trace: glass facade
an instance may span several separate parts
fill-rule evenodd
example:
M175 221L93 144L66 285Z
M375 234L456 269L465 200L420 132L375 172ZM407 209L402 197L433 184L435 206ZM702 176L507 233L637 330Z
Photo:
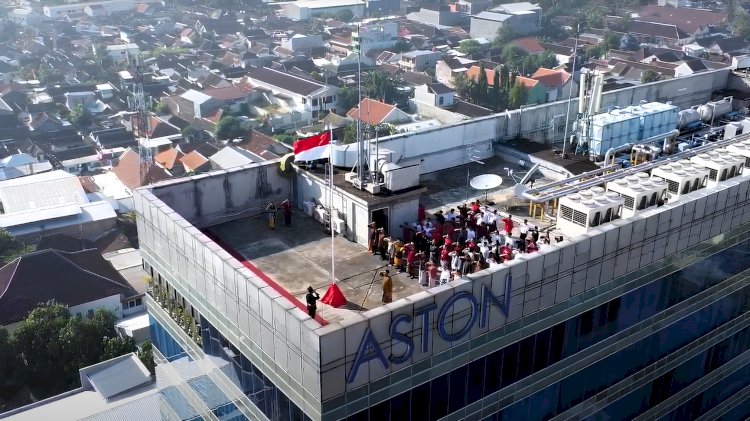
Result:
M206 354L218 357L230 362L235 373L227 373L229 378L239 387L248 398L268 419L276 421L306 421L310 420L297 405L290 401L288 397L277 388L273 383L213 326L201 316L201 325L203 344L203 350Z
M624 332L647 319L661 319L672 314L671 308L750 268L750 244L744 242L707 257L692 265L663 277L590 310L519 341L349 417L348 420L434 420L443 417L555 364L554 370L569 365L568 357L585 355L588 348L620 332ZM566 411L662 358L738 317L750 309L750 286L723 293L719 293L678 320L600 359L595 363L535 393L500 407L500 411L490 418L496 420L547 419ZM694 357L684 364L614 402L593 415L591 419L626 419L638 414L657 404L738 355L748 344L750 330L745 329ZM689 411L680 414L699 414L712 408L701 401ZM724 394L714 394L701 399L722 401ZM691 419L695 416L679 417L673 419ZM735 388L740 389L745 385L737 384Z
M186 356L187 355L183 348L180 345L158 321L153 317L149 315L151 340L153 344L165 358L169 361Z

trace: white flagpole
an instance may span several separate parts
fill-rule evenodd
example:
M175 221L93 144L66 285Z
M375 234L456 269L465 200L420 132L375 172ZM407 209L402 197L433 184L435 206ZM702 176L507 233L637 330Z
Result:
M333 129L332 125L329 125L329 169L330 173L329 182L329 225L331 232L331 276L332 284L336 284L335 275L335 251L334 244L335 232L333 224L334 207L333 206L333 190L334 186L333 179L332 151L333 147Z

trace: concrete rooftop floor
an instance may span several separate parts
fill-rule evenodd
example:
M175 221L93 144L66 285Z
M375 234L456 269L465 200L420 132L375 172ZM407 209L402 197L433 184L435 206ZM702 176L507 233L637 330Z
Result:
M310 284L323 296L331 280L331 238L322 225L301 211L296 209L290 229L283 225L283 217L279 212L276 231L269 230L264 216L247 218L206 228L208 232L218 238L304 303L307 288ZM395 269L369 253L365 247L337 235L334 240L336 281L348 301L347 305L337 309L321 303L317 313L330 322L339 321L359 311L364 311L380 306L382 293L379 271L389 269L393 279L393 301L415 294L426 288L404 274L395 273ZM419 199L430 214L442 209L447 210L480 198L484 201L484 192L467 187L467 166L465 165L422 176L420 182L429 190ZM528 205L514 199L513 191L516 181L508 178L506 168L512 168L518 180L528 170L529 164L524 168L496 157L483 160L484 164L472 163L469 168L469 177L490 173L499 175L504 179L501 186L488 192L488 198L501 213L511 212L517 224L526 218L542 230L550 224L528 218ZM547 182L538 174L534 177L539 185Z
M304 304L307 286L311 285L323 296L331 280L331 237L320 223L300 211L296 211L292 219L292 228L287 228L283 222L283 216L279 216L276 231L268 230L266 217L252 217L210 227L205 230L216 236L297 298ZM382 292L379 271L389 268L393 279L393 301L424 290L415 279L410 279L404 274L398 274L377 256L371 255L365 247L337 235L334 239L335 253L335 274L337 283L348 301L347 305L337 309L320 303L317 313L330 322L342 320L355 311L364 311L381 305Z

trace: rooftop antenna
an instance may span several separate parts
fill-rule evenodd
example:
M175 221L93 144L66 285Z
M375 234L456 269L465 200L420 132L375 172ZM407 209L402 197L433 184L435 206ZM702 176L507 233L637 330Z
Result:
M139 53L136 57L135 71L133 89L133 100L132 107L135 114L135 118L133 122L133 131L138 141L138 151L140 159L140 175L140 182L144 183L153 161L148 132L149 121L143 86L143 63Z
M364 147L364 142L362 136L362 125L361 121L362 115L361 104L362 106L361 73L361 45L357 47L358 65L358 98L359 102L358 107L357 132L358 154L358 171L357 178L359 182L358 188L363 191L365 182L364 165L365 154ZM361 30L359 23L358 25L358 34Z
M568 99L563 140L563 144L561 156L564 158L566 155L566 143L568 135L569 117L571 106L573 90L573 84L576 68L577 51L580 29L580 24L578 24L577 28L574 51L573 52L573 59L571 75L571 82L569 88L569 99ZM579 84L584 83L583 77L581 73L581 77L579 77ZM578 101L583 101L585 98L579 97Z

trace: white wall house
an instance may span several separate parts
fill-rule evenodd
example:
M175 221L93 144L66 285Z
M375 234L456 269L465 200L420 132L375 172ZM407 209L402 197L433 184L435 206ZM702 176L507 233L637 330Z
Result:
M130 43L132 44L124 44L110 45L106 47L106 51L107 55L113 59L116 64L133 61L134 63L137 58L140 51L138 45Z
M387 50L395 45L398 41L398 33L399 27L397 22L375 22L356 27L352 32L352 50L361 52L364 57L370 50L377 49Z
M86 13L86 9L91 6L100 6L103 8L103 14L108 14L133 10L135 6L134 0L111 0L109 1L73 3L67 3L42 7L43 14L49 18L56 19L62 18L69 15L77 15ZM99 9L98 7L94 9Z

